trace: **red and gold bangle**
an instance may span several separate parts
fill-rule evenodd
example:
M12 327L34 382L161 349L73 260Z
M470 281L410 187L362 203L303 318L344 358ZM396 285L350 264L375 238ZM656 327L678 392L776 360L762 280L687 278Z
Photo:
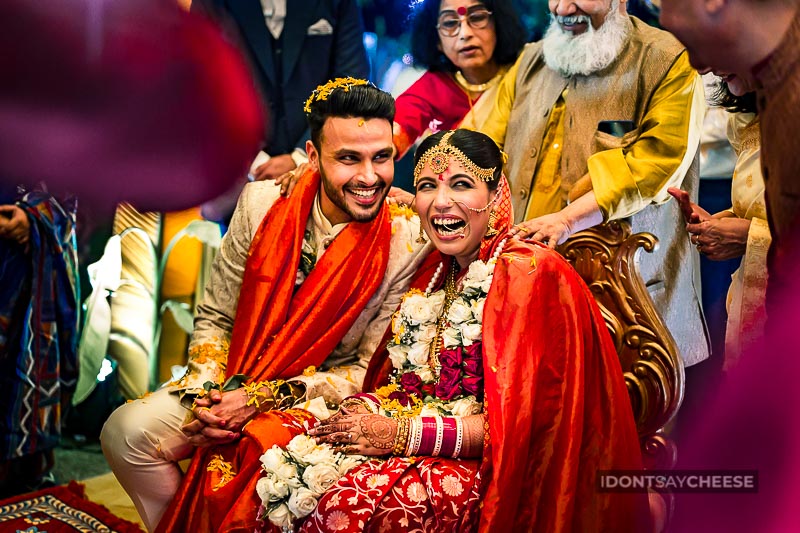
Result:
M413 420L407 449L409 455L432 456L446 456L455 458L459 456L463 447L464 431L463 420L459 417L418 417Z
M419 451L421 447L423 432L423 423L421 417L415 417L415 432L413 445L414 447L414 455L419 455Z
M418 448L417 453L422 456L432 456L435 445L436 437L436 424L435 417L420 417L421 422L420 433L420 444Z
M376 414L380 413L381 400L374 394L361 393L357 393L357 394L350 396L350 398L357 399L363 402L369 407L370 411Z
M433 449L431 453L432 456L439 456L441 452L442 445L444 440L444 428L443 421L442 417L436 416L434 418L436 425L436 433L434 445Z

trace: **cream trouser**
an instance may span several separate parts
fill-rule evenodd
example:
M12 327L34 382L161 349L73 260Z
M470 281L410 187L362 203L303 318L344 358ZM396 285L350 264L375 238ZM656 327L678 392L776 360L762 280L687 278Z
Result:
M178 489L182 478L182 473L177 462L191 456L195 448L180 430L189 411L180 405L177 395L169 393L168 389L162 389L146 397L123 405L114 411L105 423L100 438L103 452L116 477L131 498L148 530L153 531Z

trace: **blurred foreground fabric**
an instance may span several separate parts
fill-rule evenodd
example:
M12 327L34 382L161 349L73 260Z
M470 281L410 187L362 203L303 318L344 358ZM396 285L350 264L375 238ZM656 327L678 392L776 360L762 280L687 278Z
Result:
M6 0L0 4L0 48L11 52L0 55L4 83L0 85L0 179L15 184L45 182L51 192L73 192L84 202L108 206L109 210L120 200L127 200L142 210L174 210L195 206L224 192L237 177L244 175L261 139L263 114L250 76L242 58L211 23L185 11L175 3L156 0L129 2L98 2L90 0L64 0L54 3Z

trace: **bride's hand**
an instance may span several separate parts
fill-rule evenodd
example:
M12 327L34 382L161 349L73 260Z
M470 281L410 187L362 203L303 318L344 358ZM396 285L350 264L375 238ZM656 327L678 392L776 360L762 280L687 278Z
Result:
M391 418L375 414L338 414L322 422L317 426L309 430L309 435L316 438L318 444L326 443L332 445L336 450L344 453L376 456L389 455L392 451L398 427L397 421Z

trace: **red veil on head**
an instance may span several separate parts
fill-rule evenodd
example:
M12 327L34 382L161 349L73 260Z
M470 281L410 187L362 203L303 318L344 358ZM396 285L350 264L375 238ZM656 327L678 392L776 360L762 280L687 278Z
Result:
M504 174L500 178L496 192L495 203L493 209L495 216L493 227L496 233L493 237L486 237L482 240L478 258L485 262L490 258L501 241L507 237L507 233L512 228L514 216L509 184Z

